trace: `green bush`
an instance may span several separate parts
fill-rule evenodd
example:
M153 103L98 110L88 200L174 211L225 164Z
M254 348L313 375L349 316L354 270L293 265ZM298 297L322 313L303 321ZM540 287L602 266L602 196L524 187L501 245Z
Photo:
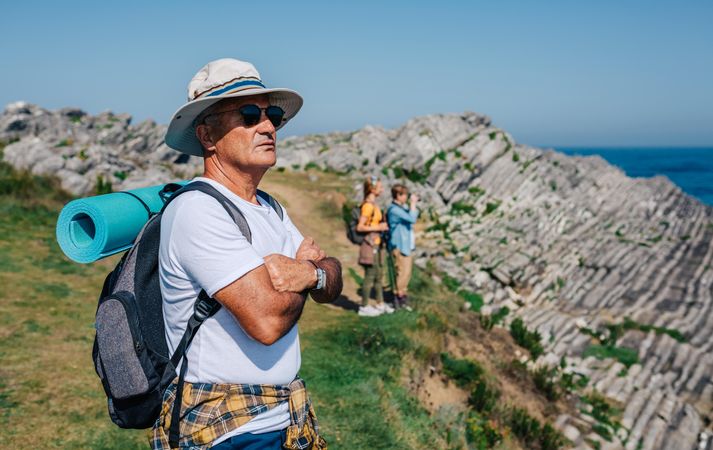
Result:
M529 351L533 359L537 359L544 351L541 342L541 337L540 333L536 331L532 332L526 328L521 318L515 318L510 326L510 332L516 343Z
M483 215L487 215L497 210L501 203L500 201L497 201L493 202L489 202L486 204L486 208L483 214Z
M532 378L535 385L539 391L543 393L548 400L555 401L560 398L560 394L557 381L557 370L546 366L542 366L535 369L532 373Z
M468 192L473 195L478 196L478 197L484 195L486 191L478 186L474 186L469 188L468 187Z
M458 385L462 387L470 386L480 380L484 373L483 368L477 363L471 360L454 358L445 352L440 355L444 373Z
M594 418L597 422L593 427L594 431L605 439L611 441L612 437L616 431L622 427L616 416L620 414L620 410L612 406L608 399L595 391L583 396L579 399L586 404L590 405L590 410L582 409L583 413L589 415Z
M444 274L442 278L443 285L450 291L453 292L457 292L460 288L461 284L458 280L454 278Z
M472 449L480 450L484 450L493 448L503 440L503 436L498 430L495 424L481 417L477 414L471 413L466 421L466 438Z
M451 206L451 214L454 215L469 214L473 214L476 210L475 206L474 206L462 201L456 201Z
M499 390L489 385L483 378L477 381L475 386L471 392L468 402L476 411L487 414L491 413L497 405L500 394Z
M111 193L113 192L112 184L109 180L104 180L103 176L98 175L95 187L96 194L101 195Z
M540 429L540 422L529 416L529 414L523 409L515 407L511 411L509 419L509 425L515 435L524 442L532 443L536 442Z
M64 147L73 145L73 139L69 138L67 138L58 142L58 143L54 146L58 148L60 147Z
M485 330L489 331L496 325L502 322L509 313L510 312L508 307L503 307L491 315L480 315L480 324Z
M508 422L513 432L528 449L537 450L557 450L563 447L566 442L565 438L549 424L542 425L537 419L531 417L525 410L516 407L511 410Z

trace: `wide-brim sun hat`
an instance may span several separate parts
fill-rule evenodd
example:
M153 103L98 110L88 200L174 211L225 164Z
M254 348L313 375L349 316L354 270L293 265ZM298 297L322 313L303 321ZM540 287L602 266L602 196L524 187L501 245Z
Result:
M303 103L302 97L295 91L284 88L267 88L263 83L257 70L251 63L230 58L225 58L209 62L193 77L188 86L188 101L174 113L165 136L165 141L168 146L183 153L196 156L203 156L203 148L195 133L196 120L204 110L222 99L258 95L268 95L270 104L281 107L285 112L284 120L276 127L278 130L297 114Z

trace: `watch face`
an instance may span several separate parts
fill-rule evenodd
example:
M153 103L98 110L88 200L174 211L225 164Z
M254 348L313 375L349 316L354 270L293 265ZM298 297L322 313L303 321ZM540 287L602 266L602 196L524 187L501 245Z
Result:
M318 280L317 284L316 289L321 289L324 287L326 276L326 274L324 270L318 267L317 272Z

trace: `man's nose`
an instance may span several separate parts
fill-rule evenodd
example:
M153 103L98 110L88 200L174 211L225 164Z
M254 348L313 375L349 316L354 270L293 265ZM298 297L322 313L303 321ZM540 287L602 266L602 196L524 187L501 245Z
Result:
M268 133L272 135L276 132L276 128L269 118L267 116L265 111L263 110L260 117L259 121L257 125L257 131L261 133Z

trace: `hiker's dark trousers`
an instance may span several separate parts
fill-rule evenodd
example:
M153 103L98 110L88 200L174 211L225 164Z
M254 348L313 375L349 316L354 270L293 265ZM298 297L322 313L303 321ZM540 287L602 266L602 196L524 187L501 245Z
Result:
M246 433L240 434L218 444L210 448L213 450L281 450L286 440L286 429L281 431L277 431L258 434Z

